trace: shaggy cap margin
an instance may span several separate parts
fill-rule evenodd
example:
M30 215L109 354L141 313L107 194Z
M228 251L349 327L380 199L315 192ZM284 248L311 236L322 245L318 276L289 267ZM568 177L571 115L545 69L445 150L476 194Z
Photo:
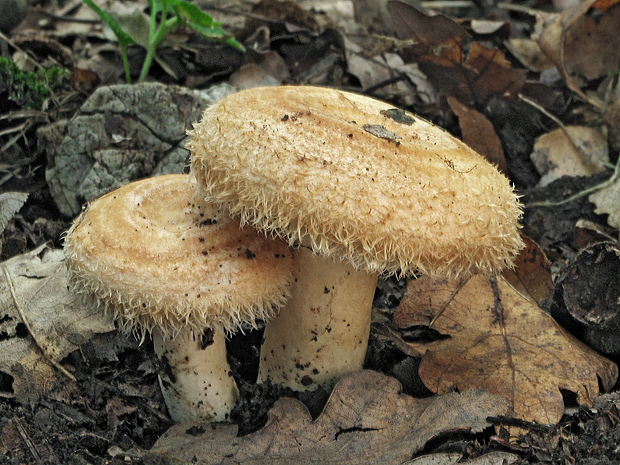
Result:
M241 218L241 222L282 237L291 245L306 244L318 254L348 260L357 268L375 273L394 274L420 273L440 277L451 277L477 273L491 274L512 265L516 254L524 245L519 232L520 204L507 178L481 156L457 139L425 120L378 100L338 90L314 87L285 86L249 89L227 97L208 108L190 133L191 173L197 181L200 197L223 205Z
M238 220L232 219L226 211L213 206L194 204L193 190L187 175L168 175L143 180L126 185L93 201L82 215L75 220L65 239L70 288L85 304L97 306L115 318L122 329L143 335L157 327L167 335L175 336L182 330L189 329L200 333L209 328L229 333L236 331L243 321L254 325L256 319L268 319L287 301L292 274L292 259L285 241L264 238L250 227L240 228Z

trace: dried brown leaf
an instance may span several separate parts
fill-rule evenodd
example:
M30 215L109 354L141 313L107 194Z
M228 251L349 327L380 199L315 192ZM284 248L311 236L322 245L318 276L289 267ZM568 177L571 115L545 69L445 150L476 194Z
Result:
M461 130L463 141L477 152L499 168L502 172L507 173L507 165L502 146L501 141L497 135L491 122L481 113L463 104L453 97L449 96L447 100L452 110L459 119L459 123Z
M584 15L569 28L567 29L564 44L564 62L568 73L583 77L587 80L591 80L606 76L610 73L617 72L620 65L620 56L618 52L620 45L620 4L617 4L604 13L601 19L597 15Z
M586 0L559 14L548 14L541 12L533 12L537 17L536 33L532 37L539 45L544 53L555 65L560 72L568 88L585 100L597 106L596 102L588 97L580 88L583 80L595 79L617 70L620 63L620 56L617 52L620 45L620 37L617 33L620 26L620 4L611 2L605 3L600 0ZM602 18L599 14L589 15L593 8L604 11Z
M322 414L313 421L304 405L293 399L281 398L270 411L267 425L256 433L238 438L236 426L224 424L181 424L170 429L154 446L153 453L163 452L178 459L206 464L267 464L273 465L340 464L401 464L411 457L414 452L420 450L428 440L443 433L459 430L479 431L487 426L486 417L508 410L508 404L504 399L475 390L422 399L417 399L400 393L400 384L394 379L369 370L349 374L337 384Z
M591 404L591 398L599 393L598 374L605 389L612 388L618 374L617 366L600 356L564 331L548 314L522 296L501 277L495 278L476 276L466 281L433 280L425 278L410 281L404 298L395 317L395 324L402 328L426 324L449 338L425 344L411 343L415 350L426 351L419 369L421 378L428 388L439 393L476 388L500 395L511 402L516 416L522 419L544 423L558 423L564 410L561 388L575 392L580 403Z
M483 107L491 96L514 97L525 82L527 71L523 69L514 69L499 49L486 47L478 42L473 42L466 30L456 22L443 15L430 16L426 15L411 5L397 1L390 1L387 5L393 18L397 34L400 39L415 40L417 44L403 48L402 54L405 61L416 61L421 69L435 86L469 106ZM465 49L470 49L466 55Z

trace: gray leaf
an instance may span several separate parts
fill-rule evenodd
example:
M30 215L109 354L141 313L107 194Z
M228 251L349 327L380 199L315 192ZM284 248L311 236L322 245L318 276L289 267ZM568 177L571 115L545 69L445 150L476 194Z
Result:
M28 197L28 193L12 192L9 192L0 194L0 234L2 233L13 216L13 215L19 211L27 199Z

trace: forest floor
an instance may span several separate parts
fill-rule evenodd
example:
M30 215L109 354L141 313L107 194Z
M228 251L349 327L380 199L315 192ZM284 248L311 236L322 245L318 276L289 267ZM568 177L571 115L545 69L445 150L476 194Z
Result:
M471 293L517 281L524 286L512 296L512 308L528 306L532 320L524 317L507 332L530 340L554 362L511 366L512 382L489 376L487 383L475 384L463 372L440 382L446 367L433 358L431 341L460 340L437 325L407 324L406 292L417 280L388 278L379 282L373 307L373 326L365 367L370 370L336 388L338 395L319 391L301 394L270 385L254 385L262 329L249 329L227 341L231 364L242 395L229 426L187 426L162 437L172 426L157 381L158 364L149 339L141 342L104 325L74 333L55 349L56 307L40 322L32 312L39 308L24 286L44 283L56 306L65 298L66 286L50 284L59 274L46 268L79 210L75 208L95 191L79 191L81 179L75 180L75 203L60 198L54 164L69 151L65 136L78 116L94 114L81 107L97 89L125 83L118 43L93 12L79 1L18 0L0 5L1 53L6 60L0 67L0 251L0 460L0 464L329 463L429 463L428 454L438 454L434 463L487 463L620 464L620 386L616 384L620 339L620 185L617 166L620 146L620 5L613 1L562 2L532 1L504 4L486 1L400 3L339 0L264 1L195 2L247 47L245 54L227 44L205 40L186 27L175 29L160 46L147 80L174 87L173 100L184 92L190 103L177 105L187 118L180 128L181 135L157 152L180 150L182 165L184 132L199 116L205 102L191 92L207 89L242 89L261 85L300 84L328 86L376 97L424 117L469 143L509 177L524 204L523 232L530 240L514 275L476 284ZM469 388L486 390L512 402L506 410L489 398L476 405L492 405L479 421L426 425L423 434L404 423L371 438L364 421L386 422L437 398L445 418L455 412L441 397L452 390L463 396ZM148 2L98 2L138 38L148 24ZM161 171L169 160L131 160L131 169L104 173L119 184ZM338 428L324 418L345 415L336 401L347 398L365 420ZM463 350L464 364L468 370L499 371L501 350L475 361ZM319 443L336 431L319 452L300 442L296 453L274 447L293 442L292 430ZM134 82L145 58L145 48L131 44L128 56ZM127 113L101 109L104 129L111 133ZM85 165L95 166L95 158L115 145L103 143L80 154ZM369 407L361 386L386 403L376 412ZM335 439L346 433L355 447L345 453ZM285 422L301 404L277 401L285 397L299 399L306 410ZM514 375L524 372L537 380L518 387ZM122 141L124 150L143 149L143 142ZM535 333L540 327L554 328L552 336ZM505 315L509 314L508 291L503 291ZM73 176L95 176L81 168ZM555 328L551 314L567 329ZM261 451L245 456L241 448ZM145 119L138 111L129 118Z

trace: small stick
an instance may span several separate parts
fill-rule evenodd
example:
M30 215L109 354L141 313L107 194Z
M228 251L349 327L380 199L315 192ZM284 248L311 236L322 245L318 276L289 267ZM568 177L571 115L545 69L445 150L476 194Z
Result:
M13 422L15 425L19 433L31 454L33 455L37 463L42 463L42 459L24 427L23 426L18 418L13 418Z
M62 373L75 382L77 381L73 374L72 374L56 361L54 359L48 352L43 344L39 341L26 318L22 309L18 301L11 277L9 271L6 266L3 265L3 270L6 277L10 292L20 317L34 341L36 345L48 361Z

